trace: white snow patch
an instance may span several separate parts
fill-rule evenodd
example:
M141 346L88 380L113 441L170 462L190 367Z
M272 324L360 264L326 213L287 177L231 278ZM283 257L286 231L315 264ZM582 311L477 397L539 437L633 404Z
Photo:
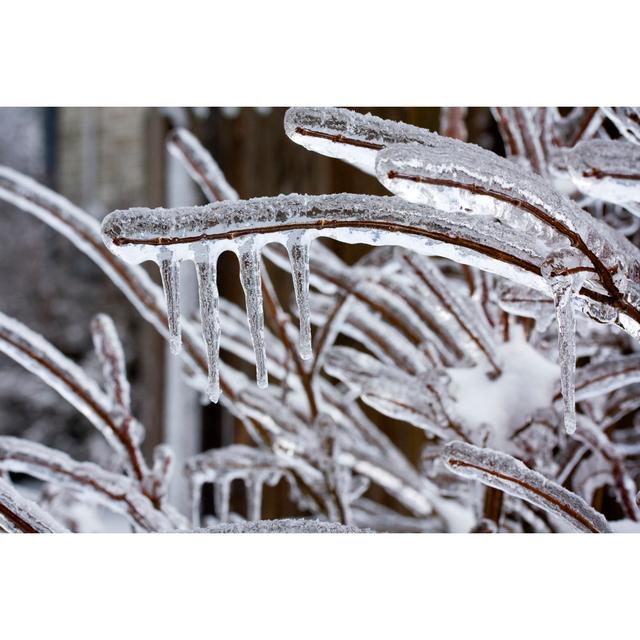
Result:
M499 345L497 349L500 359L504 364L501 376L492 381L481 367L447 369L452 380L451 391L457 400L456 409L460 417L473 427L478 427L484 423L490 426L491 435L489 444L493 447L504 449L510 433L522 423L534 410L551 406L557 388L559 377L559 366L548 360L531 346L525 339L521 331L514 331L510 341Z

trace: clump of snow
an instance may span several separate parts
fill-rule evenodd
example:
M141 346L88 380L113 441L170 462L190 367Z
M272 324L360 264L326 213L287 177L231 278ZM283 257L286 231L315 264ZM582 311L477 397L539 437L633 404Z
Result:
M526 340L521 330L515 329L512 333L511 340L496 347L503 366L502 375L496 379L491 379L481 367L447 369L452 381L450 389L456 400L456 410L462 419L471 426L479 427L484 423L490 427L490 442L494 448L503 448L507 446L507 441L513 430L524 423L528 416L537 410L551 406L556 391L560 373L558 365L548 360Z

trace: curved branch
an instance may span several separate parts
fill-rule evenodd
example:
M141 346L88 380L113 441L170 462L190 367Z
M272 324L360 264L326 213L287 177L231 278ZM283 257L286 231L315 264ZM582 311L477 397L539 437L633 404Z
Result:
M539 473L527 468L523 463L507 454L489 449L484 449L460 442L452 442L445 446L442 455L444 462L451 471L468 478L473 479L527 501L534 505L563 518L578 531L597 533L610 532L610 528L605 518L591 507L580 497L546 478Z

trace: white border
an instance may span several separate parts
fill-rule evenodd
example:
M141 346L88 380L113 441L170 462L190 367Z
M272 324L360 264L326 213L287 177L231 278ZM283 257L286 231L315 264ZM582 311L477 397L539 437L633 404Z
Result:
M0 103L6 105L227 105L340 104L363 105L610 104L639 103L637 74L637 19L631 2L609 0L604 5L580 1L495 2L354 2L338 1L234 3L113 0L108 3L63 0L38 2L23 0L2 7ZM107 639L223 637L258 638L474 638L636 637L638 624L634 618L639 555L636 536L158 536L0 536L0 601L3 637Z
M2 63L0 102L5 105L167 106L294 105L298 104L403 105L417 106L511 104L547 105L612 103L638 103L637 60L637 8L627 0L609 0L604 4L575 0L421 2L405 0L351 2L347 0L243 2L112 0L108 3L79 0L22 0L3 6L0 51Z
M637 579L640 567L637 536L539 535L242 535L153 535L0 536L1 569L0 592L3 637L86 639L187 638L203 637L323 639L364 638L406 639L420 637L457 639L624 638L637 637Z

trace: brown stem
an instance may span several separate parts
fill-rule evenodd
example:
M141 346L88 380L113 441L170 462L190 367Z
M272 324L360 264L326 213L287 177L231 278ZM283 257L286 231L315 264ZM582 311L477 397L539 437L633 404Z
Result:
M563 502L541 489L521 479L502 473L491 468L472 463L458 459L452 458L447 462L454 467L471 468L482 472L490 476L518 485L535 494L557 507L571 518L577 521L593 533L599 533L598 529L586 518L582 514Z

